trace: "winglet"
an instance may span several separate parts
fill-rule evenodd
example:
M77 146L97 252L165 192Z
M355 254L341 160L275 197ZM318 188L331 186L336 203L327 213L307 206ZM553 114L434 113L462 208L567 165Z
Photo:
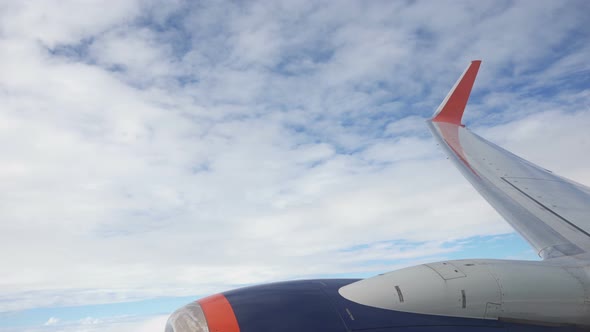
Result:
M467 68L438 108L430 121L437 122L444 122L461 125L461 120L476 77L482 60L474 60Z

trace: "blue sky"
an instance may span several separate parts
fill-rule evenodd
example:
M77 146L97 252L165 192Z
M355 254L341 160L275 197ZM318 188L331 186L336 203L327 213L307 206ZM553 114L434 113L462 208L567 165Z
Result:
M536 254L476 193L439 151L424 124L471 59L484 60L465 119L468 125L483 136L544 167L588 185L590 181L587 125L590 121L589 4L585 1L254 1L250 2L126 0L111 3L55 1L0 4L0 105L0 175L3 185L0 213L0 258L5 272L0 273L0 331L160 331L168 313L190 299L238 286L296 278L333 277L363 277L423 262L460 258L536 259Z

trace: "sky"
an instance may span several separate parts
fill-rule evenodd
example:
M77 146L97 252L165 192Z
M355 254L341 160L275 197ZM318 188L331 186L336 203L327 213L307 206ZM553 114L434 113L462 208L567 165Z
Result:
M281 280L312 278L360 278L426 262L464 258L539 259L534 251L479 197L436 145L425 123L472 59L483 60L464 121L473 131L529 160L566 177L590 185L590 62L589 1L304 1L172 1L142 0L96 1L47 0L43 1L0 1L0 259L0 332L162 331L168 313L202 296L242 286Z

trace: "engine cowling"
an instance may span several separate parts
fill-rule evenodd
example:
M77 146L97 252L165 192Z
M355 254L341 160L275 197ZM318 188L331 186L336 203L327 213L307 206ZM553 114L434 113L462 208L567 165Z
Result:
M585 268L551 265L544 262L489 260L456 260L421 265L407 268L365 279L340 288L339 293L347 299L368 306L398 311L426 314L473 318L496 319L525 322L590 326L590 282Z

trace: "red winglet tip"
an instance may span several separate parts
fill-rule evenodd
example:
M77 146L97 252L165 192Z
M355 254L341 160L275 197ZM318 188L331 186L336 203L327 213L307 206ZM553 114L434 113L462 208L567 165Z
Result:
M433 116L432 121L437 122L444 122L461 125L461 120L473 86L476 77L482 60L473 60L439 107Z

